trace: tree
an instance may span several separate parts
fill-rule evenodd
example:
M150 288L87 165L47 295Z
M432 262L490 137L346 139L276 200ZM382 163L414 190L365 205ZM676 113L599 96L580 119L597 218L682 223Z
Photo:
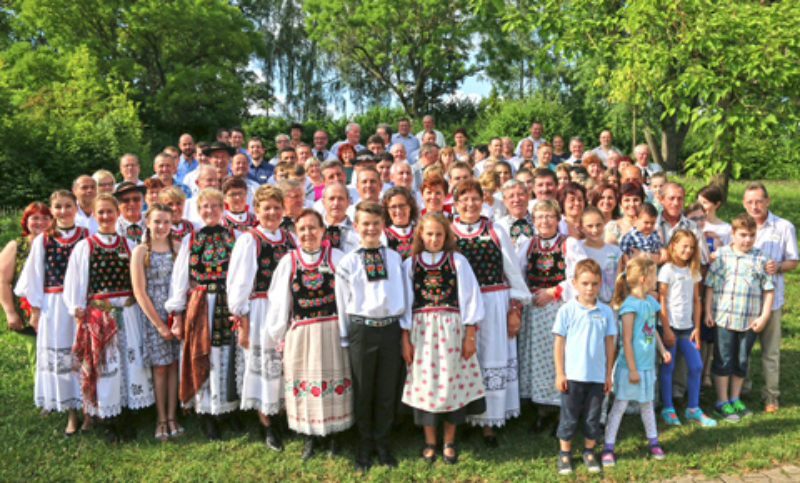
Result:
M306 26L311 39L319 42L321 48L335 56L340 75L351 86L365 77L375 84L378 91L392 92L406 113L413 118L424 112L429 103L457 88L464 78L479 70L479 66L469 64L469 56L476 24L468 9L467 0L400 0L389 2L377 0L345 0L338 2L323 0L305 0L304 8L308 14Z

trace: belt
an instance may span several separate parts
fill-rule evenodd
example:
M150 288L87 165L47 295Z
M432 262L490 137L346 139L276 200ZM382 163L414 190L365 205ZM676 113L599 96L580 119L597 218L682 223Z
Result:
M353 323L370 327L385 327L390 325L399 321L399 317L373 318L369 318L357 315L349 315L349 319L351 323Z

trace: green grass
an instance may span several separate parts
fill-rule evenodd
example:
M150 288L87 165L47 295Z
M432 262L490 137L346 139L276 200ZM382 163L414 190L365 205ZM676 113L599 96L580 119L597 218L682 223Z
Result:
M324 453L303 465L298 458L303 444L299 438L290 439L283 454L269 452L258 439L257 420L252 413L245 418L250 431L244 434L223 433L223 442L206 442L194 417L184 417L187 435L163 444L152 439L155 417L152 408L139 415L139 438L134 442L111 447L101 442L100 434L90 433L65 440L61 434L67 418L61 414L40 415L32 402L32 372L28 349L29 339L2 329L0 338L0 481L103 480L206 480L210 481L245 480L349 481L359 478L351 471L355 440L352 434L346 435L344 455L330 461ZM783 391L781 411L774 415L762 414L757 391L743 398L757 413L740 424L704 429L692 425L670 428L660 425L660 436L668 458L658 463L647 458L643 428L639 416L627 416L619 433L617 467L602 473L605 478L616 481L660 479L703 474L707 476L755 471L798 460L800 453L800 317L800 274L800 269L789 275L783 324L781 387ZM430 469L417 457L422 441L421 431L408 425L393 436L400 465L397 469L373 468L368 475L370 480L497 481L524 480L537 481L556 480L554 468L557 445L547 434L528 434L531 418L530 410L499 433L501 448L487 452L476 437L459 444L461 455L458 466L444 467L440 457ZM800 226L800 182L769 182L773 211ZM727 220L740 211L744 183L733 183L730 200L720 213ZM0 241L10 239L17 224L0 218ZM753 351L754 387L761 388L759 345ZM702 406L709 411L713 400L712 391L704 387ZM593 479L576 462L576 475L568 481Z

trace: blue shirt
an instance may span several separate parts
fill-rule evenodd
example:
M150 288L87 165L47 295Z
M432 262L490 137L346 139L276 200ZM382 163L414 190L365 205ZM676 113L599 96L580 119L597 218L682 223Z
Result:
M571 299L558 310L552 332L566 338L564 363L566 378L571 381L605 383L606 366L605 337L618 334L613 312L610 307L598 300L593 308L587 308L575 299Z
M261 163L257 166L252 163L251 161L247 177L247 179L254 181L260 185L267 183L274 171L274 166L264 159L262 159Z
M337 142L332 146L330 150L331 158L338 159L338 148L343 144L348 143L347 139ZM367 148L359 143L357 143L353 148L356 153Z
M418 138L410 133L406 136L402 136L399 132L392 135L391 140L392 144L398 143L402 144L405 148L407 154L412 153L420 148L420 142Z
M634 360L637 370L651 370L655 368L656 332L656 314L660 309L659 303L648 294L644 300L630 295L623 302L618 312L620 317L627 313L634 313L635 317L632 332L632 343ZM620 366L627 369L627 364L624 351L624 344L616 361Z
M179 158L179 163L175 177L178 181L178 183L182 183L184 176L198 167L198 161L194 158L187 161L182 153Z

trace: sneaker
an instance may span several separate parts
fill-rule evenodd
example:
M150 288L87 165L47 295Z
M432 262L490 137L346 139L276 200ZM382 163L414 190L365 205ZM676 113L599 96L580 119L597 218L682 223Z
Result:
M714 413L723 420L728 422L735 423L740 422L741 418L730 403L727 402L721 406L715 407Z
M557 461L557 470L559 475L567 475L571 474L573 470L571 462L571 456L568 454L559 454Z
M665 454L663 450L660 445L656 444L654 445L650 445L649 450L652 457L657 460L661 460L665 459Z
M599 463L596 458L595 452L584 451L583 454L583 461L586 468L589 473L598 473L601 471L601 467Z
M611 467L615 466L616 461L614 451L604 451L601 456L601 460L603 467Z
M677 426L681 425L681 421L679 420L675 411L673 407L667 408L666 407L661 410L661 415L664 420L668 425L672 425Z
M736 400L732 405L734 411L738 414L740 418L744 418L752 415L752 411L747 408L741 400Z
M686 409L685 414L687 421L692 421L698 423L704 427L713 427L717 425L717 421L705 415L701 409L697 408L698 409L692 410Z

